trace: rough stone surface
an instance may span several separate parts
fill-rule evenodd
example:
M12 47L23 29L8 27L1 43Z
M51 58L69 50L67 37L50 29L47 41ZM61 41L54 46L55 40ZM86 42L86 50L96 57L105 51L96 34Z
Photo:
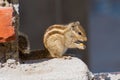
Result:
M16 64L15 69L14 67L10 67L9 68L8 63L10 64L14 64L14 61L7 61L7 63L3 65L5 66L0 69L0 80L87 80L92 77L92 73L90 72L89 72L88 68L84 62L77 58L73 57L71 58L73 59L68 60L70 59L65 59L61 58L57 59L58 58L50 59L45 59L34 61L36 60L32 61L34 60L30 61L27 61L23 64Z
M98 73L94 74L94 80L120 80L120 72L113 72L109 73Z

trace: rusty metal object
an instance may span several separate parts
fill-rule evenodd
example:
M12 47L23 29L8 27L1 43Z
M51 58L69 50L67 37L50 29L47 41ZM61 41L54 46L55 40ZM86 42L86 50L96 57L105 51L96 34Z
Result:
M0 37L0 40L5 42L0 43L0 62L2 62L2 63L9 59L15 59L17 62L19 60L18 47L18 34L19 20L19 16L15 10L13 6L10 6L15 4L12 3L15 1L9 0L4 0L9 2L8 3L8 4L12 4L8 7L11 7L13 10L12 14L9 20L10 20L10 24L13 30L14 30L14 34L11 36L9 36L4 40L3 41L4 37ZM0 7L3 8L3 9L7 7L5 6ZM5 34L7 33L6 31Z

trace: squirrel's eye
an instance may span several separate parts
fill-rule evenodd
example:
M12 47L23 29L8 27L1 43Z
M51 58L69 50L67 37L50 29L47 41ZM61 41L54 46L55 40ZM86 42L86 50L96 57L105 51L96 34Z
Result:
M6 4L7 3L3 3L2 6L4 7Z
M72 29L73 28L76 26L72 25Z
M81 32L78 32L79 35L81 35Z

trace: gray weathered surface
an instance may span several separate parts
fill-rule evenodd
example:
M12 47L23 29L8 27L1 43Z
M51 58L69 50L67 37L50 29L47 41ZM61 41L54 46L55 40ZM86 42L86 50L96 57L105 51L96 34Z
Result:
M4 67L0 68L0 80L89 80L87 79L92 77L91 71L90 73L89 70L86 64L81 60L77 58L73 57L72 58L72 59L55 58L53 59L46 59L33 61L29 61L25 62L27 64L18 64L18 66L14 60L8 60L7 63L3 64Z
M94 75L94 80L120 80L120 72L114 72L110 73L98 73L94 74L95 76Z
M0 80L91 80L87 78L89 78L93 77L93 76L89 70L84 62L77 58L73 57L71 58L73 59L62 59L64 58L58 59L57 58L51 59L47 59L26 61L25 64L21 64L17 63L16 62L15 60L11 60L11 59L6 62L7 63L1 64L0 62ZM93 80L120 80L120 72L113 72L111 73L96 73L95 72Z

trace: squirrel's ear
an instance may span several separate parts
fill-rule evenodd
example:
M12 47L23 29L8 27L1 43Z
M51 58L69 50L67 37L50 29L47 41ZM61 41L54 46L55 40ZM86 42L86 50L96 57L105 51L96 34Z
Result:
M76 29L76 25L72 24L74 25L71 25L71 29L74 30Z
M66 29L70 29L73 30L75 27L75 22L72 22L67 25L69 27Z
M11 2L11 0L5 0L8 1L10 4Z
M80 26L80 22L78 21L76 21L75 24L79 24Z

